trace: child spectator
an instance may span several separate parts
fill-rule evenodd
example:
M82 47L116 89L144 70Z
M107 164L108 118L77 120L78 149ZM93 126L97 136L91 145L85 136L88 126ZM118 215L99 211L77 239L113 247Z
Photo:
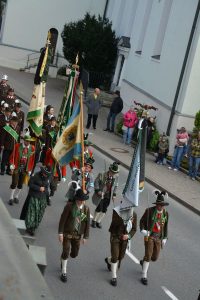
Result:
M163 165L164 163L164 159L165 159L167 154L169 150L169 142L167 137L164 133L160 136L158 144L158 155L155 162L158 164Z

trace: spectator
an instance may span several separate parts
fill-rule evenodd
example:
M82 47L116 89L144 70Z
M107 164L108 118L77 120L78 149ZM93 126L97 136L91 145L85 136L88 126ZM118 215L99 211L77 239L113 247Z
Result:
M167 154L169 150L169 142L167 137L164 133L160 136L158 144L158 155L155 162L158 164L163 165L164 163L164 159L165 159Z
M54 107L51 105L47 105L43 118L43 128L46 129L46 126L50 124L50 121L52 117L56 117L54 115Z
M199 130L197 138L192 139L191 146L191 154L189 158L189 173L188 175L192 178L190 179L195 180L197 175L200 163L200 132Z
M155 130L155 122L156 116L155 118L151 117L148 117L147 120L147 148L149 148L151 139L152 139L154 130Z
M185 128L186 127L181 127L181 128L178 132L176 136L176 142L175 149L173 155L173 160L172 158L171 166L168 167L169 170L174 169L174 171L177 171L180 167L180 165L184 149L184 146L186 146L189 138L188 134Z
M114 99L111 105L109 113L107 119L107 128L103 130L106 131L114 132L115 123L115 119L117 115L118 114L122 111L123 107L123 101L120 96L120 91L117 90L115 93L117 97ZM111 124L111 128L110 130L110 126Z
M7 75L3 75L1 80L0 83L0 97L1 99L5 97L6 97L7 93L10 88L10 87L8 83L8 77Z
M134 109L134 106L131 106L129 110L124 114L123 119L123 128L122 126L123 132L123 140L124 144L130 145L131 143L132 135L133 137L134 128L138 121L137 115Z
M99 111L101 107L102 103L100 99L100 90L99 88L95 88L94 93L88 97L88 98L85 102L86 105L88 109L88 116L86 128L89 129L91 125L91 120L93 120L93 129L96 129L96 124L98 116Z

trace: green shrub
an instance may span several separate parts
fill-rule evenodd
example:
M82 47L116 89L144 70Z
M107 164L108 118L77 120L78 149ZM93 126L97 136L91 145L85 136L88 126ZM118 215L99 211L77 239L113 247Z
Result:
M62 76L66 76L66 66L63 66L59 68L57 74L58 75Z
M118 123L117 122L116 129L117 133L122 134L123 134L122 125L123 127L123 118L121 118Z
M149 144L148 149L152 151L156 151L158 142L160 137L160 133L155 129L153 132L152 137Z

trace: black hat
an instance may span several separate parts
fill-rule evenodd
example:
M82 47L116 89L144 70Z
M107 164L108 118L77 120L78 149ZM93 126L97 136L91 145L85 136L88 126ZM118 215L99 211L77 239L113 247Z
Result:
M121 163L117 162L114 162L110 165L109 170L114 173L118 173L119 171L119 164Z
M14 92L14 89L13 88L9 88L8 91L9 92Z
M120 91L118 90L116 90L115 93L117 96L120 96Z
M51 116L49 121L51 122L52 121L56 121L56 117L52 115L53 116Z
M17 116L12 116L11 120L9 121L18 122L19 120Z
M75 202L76 200L83 201L90 199L89 198L89 196L84 193L82 189L78 189L76 192L75 196L74 197Z
M5 107L5 112L12 112L12 109L8 106L9 107Z
M51 171L51 167L49 166L41 166L40 168L42 173L48 176L51 176L52 172Z
M165 202L165 197L168 198L168 195L166 191L162 191L160 192L159 190L155 190L154 193L157 197L156 202L153 203L153 204L165 206L167 206L170 204L167 202Z
M91 166L92 170L93 168L93 164L95 160L91 157L87 159L84 164L87 165Z

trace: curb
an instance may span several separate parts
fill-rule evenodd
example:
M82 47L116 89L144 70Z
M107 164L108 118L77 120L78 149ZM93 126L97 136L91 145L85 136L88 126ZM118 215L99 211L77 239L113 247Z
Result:
M200 216L200 210L199 210L195 208L191 205L184 201L180 198L177 196L173 194L169 191L163 188L163 187L150 179L151 178L146 177L145 178L148 183L161 190L166 190L169 196L182 205L190 210L196 214ZM95 144L93 144L93 147L108 157L113 160L116 160L116 158L112 155L108 153ZM18 98L27 105L28 105L29 107L30 103L17 95L16 94L17 98ZM128 170L129 170L129 166L122 162L123 161L118 160L123 167Z
M171 198L172 198L177 202L190 210L196 214L200 216L200 210L197 209L191 205L180 198L164 188L160 185L155 182L149 178L145 176L145 181L152 185L156 188L160 189L161 190L165 190ZM108 153L104 150L95 144L93 144L93 147L97 150L105 155L111 159L115 161L117 159L114 156L109 153ZM118 160L123 167L128 170L129 170L129 166L122 162L123 161Z

